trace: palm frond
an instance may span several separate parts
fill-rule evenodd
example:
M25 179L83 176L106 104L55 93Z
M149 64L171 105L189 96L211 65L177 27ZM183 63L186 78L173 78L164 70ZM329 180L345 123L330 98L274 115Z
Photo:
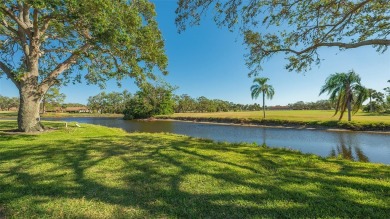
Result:
M343 96L342 95L338 95L338 96L335 108L335 112L333 116L335 116L339 111L343 98Z
M259 92L256 92L259 90L253 90L251 93L252 100L253 99L257 99L259 95Z
M268 88L266 93L267 99L272 99L275 93L275 91L273 87L274 86L268 85Z
M351 102L353 109L355 113L358 111L365 99L367 99L367 91L364 91L365 88L360 85L361 77L352 70L348 71L350 72L344 73L336 73L332 74L326 79L325 84L321 87L319 95L326 93L329 95L329 98L335 106L335 112L334 116L340 113L339 121L341 120L344 114L348 107L348 102Z
M269 78L261 77L257 78L256 77L253 81L254 85L251 86L251 93L252 99L257 99L260 94L260 93L264 93L267 97L268 99L272 99L274 94L274 91L272 86L265 83L269 80Z
M253 81L253 83L256 83L260 85L264 85L269 79L270 78L261 77L257 77L259 78L255 78Z
M255 89L259 89L259 85L252 85L250 89L252 91Z
M347 109L348 102L347 101L345 96L343 94L341 104L339 110L340 114L339 121L342 119L344 114Z
M364 87L360 85L358 86L356 86L355 89L356 90L354 99L353 108L353 112L354 114L358 112L362 105L364 101L368 98L369 94L367 89Z

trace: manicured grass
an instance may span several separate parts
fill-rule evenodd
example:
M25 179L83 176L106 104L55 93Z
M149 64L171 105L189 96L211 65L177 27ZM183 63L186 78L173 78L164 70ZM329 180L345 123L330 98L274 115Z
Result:
M333 117L334 113L334 110L286 110L280 111L275 110L271 111L266 111L266 119L275 120L281 120L304 121L337 121L338 119L337 115ZM228 112L206 113L176 113L171 116L174 117L201 117L206 118L210 117L215 118L232 118L255 119L262 119L263 115L263 111L246 111L244 112ZM390 124L390 114L367 113L359 112L353 116L351 120L359 122L385 122ZM347 121L347 114L345 114L342 121Z
M222 122L245 123L249 123L269 125L302 125L317 126L341 128L345 128L355 130L381 130L383 131L390 130L390 114L367 113L359 112L352 117L352 122L347 122L347 114L345 114L343 120L339 123L337 115L333 117L335 111L315 110L286 110L282 111L266 111L266 119L263 119L263 111L231 112L205 113L177 113L167 116L158 116L155 118L168 118L186 120L191 120L198 119L199 121Z
M0 118L16 118L17 116L17 112L13 111L0 111Z
M103 113L105 114L97 113L44 113L46 114L41 114L42 119L43 118L47 118L64 117L115 117L113 118L118 117L123 118L123 114L115 114Z
M218 143L212 141L171 134L125 133L123 130L83 124L77 129L72 123L68 129L62 128L64 123L46 123L59 129L40 134L25 134L5 133L1 130L15 129L16 125L15 121L0 121L0 218L4 216L11 218L252 218L256 217L289 218L294 217L319 218L339 217L346 218L387 218L390 213L390 167L385 165L355 162L333 159L324 159L314 155L305 155L295 151L261 147L251 144L240 144Z
M41 117L44 118L54 118L59 117L57 118L68 117L121 117L122 119L123 115L124 114L110 114L90 113L54 113L50 112L50 113L41 114ZM13 111L0 111L0 118L9 118L9 119L18 117L17 116L17 112Z

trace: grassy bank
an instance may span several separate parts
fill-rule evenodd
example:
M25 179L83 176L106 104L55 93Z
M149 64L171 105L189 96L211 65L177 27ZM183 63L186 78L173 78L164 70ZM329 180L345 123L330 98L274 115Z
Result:
M340 123L337 116L333 117L334 111L314 110L290 110L288 111L266 111L266 119L262 118L263 113L259 111L241 112L229 112L207 113L177 113L167 116L158 116L155 118L166 119L172 119L211 122L234 123L241 123L263 125L292 125L316 127L341 128L355 130L390 131L390 115L388 114L367 113L359 112L352 117L353 122L348 122L346 115Z
M9 119L16 118L17 116L17 112L13 111L0 111L0 118L11 118Z
M126 133L122 130L83 124L81 128L71 127L65 130L62 123L48 123L59 128L42 134L32 135L5 133L1 131L13 129L17 126L14 121L0 121L0 217L21 218L190 218L235 218L268 217L280 218L295 217L327 217L386 218L390 213L390 170L389 166L332 159L325 159L312 155L306 155L289 150L258 147L252 144L239 144L217 143L206 140L171 134Z
M50 113L52 112L49 113L41 114L41 117L44 118L54 118L73 117L109 117L118 118L118 117L122 118L123 116L123 114L110 114L90 113ZM0 118L5 119L16 119L17 117L17 112L13 111L0 111Z

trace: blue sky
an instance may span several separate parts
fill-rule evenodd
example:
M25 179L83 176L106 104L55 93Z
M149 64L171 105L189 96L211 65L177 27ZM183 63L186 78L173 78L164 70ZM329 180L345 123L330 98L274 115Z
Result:
M247 78L248 71L244 61L245 47L242 43L242 37L236 32L230 32L225 28L219 28L214 24L211 16L203 18L200 26L189 28L183 33L179 34L174 23L176 3L172 1L156 1L157 19L166 43L166 51L169 61L169 75L162 78L170 83L179 87L175 94L188 94L193 97L205 96L212 99L216 98L244 104L249 103L260 102L260 100L252 100L250 96L250 88L253 78ZM275 89L274 99L266 101L267 105L284 105L298 101L315 101L321 99L327 99L327 95L318 96L319 91L325 80L331 74L337 72L345 72L352 69L361 76L363 85L380 91L390 85L386 82L390 79L390 51L380 54L371 47L363 47L356 49L343 51L333 48L324 48L320 50L320 56L323 60L320 66L313 66L311 71L304 73L288 72L284 67L287 62L283 55L275 56L264 64L264 71L258 76L270 78L269 84L273 85ZM82 83L61 88L61 92L67 94L66 102L86 103L89 96L93 96L103 91L97 86L87 85ZM115 81L110 81L104 91L109 92L127 90L134 93L137 89L132 80L124 80L121 88L117 87ZM3 77L0 81L0 95L9 96L18 96L18 91L11 82Z

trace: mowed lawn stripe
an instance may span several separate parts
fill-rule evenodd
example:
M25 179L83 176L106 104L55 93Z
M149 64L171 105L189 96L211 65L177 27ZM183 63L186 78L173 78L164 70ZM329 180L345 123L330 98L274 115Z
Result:
M355 162L333 159L326 159L313 155L309 155L286 149L273 149L250 144L230 144L172 134L127 133L119 129L83 124L77 129L72 122L67 129L63 128L63 123L44 123L58 129L39 134L20 134L3 132L17 126L15 121L0 121L0 203L1 215L11 218L203 218L251 218L258 217L287 218L292 217L327 218L331 217L386 218L390 213L390 168L386 165Z

